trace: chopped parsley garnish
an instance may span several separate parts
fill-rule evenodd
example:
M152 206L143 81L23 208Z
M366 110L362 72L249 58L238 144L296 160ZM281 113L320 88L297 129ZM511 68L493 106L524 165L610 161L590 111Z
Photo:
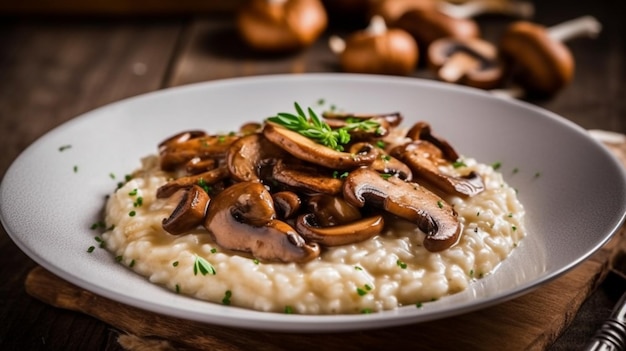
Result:
M129 265L129 267L132 267L130 268L134 267L135 263L135 261L136 260L132 259Z
M178 295L180 292L180 288L179 284L176 284L175 286L175 290Z
M494 170L498 170L502 166L501 162L497 162L499 161L492 163L491 166Z
M391 176L392 178L392 174L382 173L381 176L384 180L388 180Z
M212 274L210 275L215 275L216 271L212 264L202 257L201 257L197 255L195 257L193 269L194 275L197 275L199 271L202 275Z
M336 170L334 171L333 172L332 177L336 179L345 179L349 174L349 172L345 171L346 172L338 173L340 172Z
M232 293L231 290L226 290L224 296L222 300L222 303L225 305L230 305L231 303L230 298L232 297Z
M286 307L285 305L284 312L286 314L293 314L293 308L291 306L287 305Z
M132 217L134 217L136 215L136 211L133 210L129 212L129 216Z
M212 253L216 253L217 251L217 249L215 248L211 248L210 252Z
M76 173L78 172L78 167L76 164L73 168L73 172Z
M396 262L397 266L398 266L403 269L406 269L407 268L407 264L399 259Z
M443 202L440 200L437 201L437 205L439 208L443 208Z
M87 250L88 253L92 253L95 249L95 246L90 246Z
M372 312L373 311L369 308L365 308L361 310L361 313L364 314L371 314Z
M58 148L58 151L61 152L65 151L66 150L71 148L73 146L68 144L67 145L63 145Z
M133 196L137 195L138 191L138 190L139 189L135 188L128 193L129 196Z
M464 162L463 160L458 160L452 163L453 168L459 168L467 166Z
M174 261L172 264L173 267L177 267L179 265L179 261Z

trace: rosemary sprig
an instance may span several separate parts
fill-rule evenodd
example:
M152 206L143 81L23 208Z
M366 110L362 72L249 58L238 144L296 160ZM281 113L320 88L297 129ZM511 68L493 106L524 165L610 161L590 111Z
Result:
M329 125L319 118L315 112L309 107L307 111L308 117L298 103L294 103L297 114L286 113L282 112L273 117L268 118L267 120L282 126L288 129L296 132L321 144L338 151L343 151L343 145L346 145L350 140L350 136L349 131L358 129L365 130L371 130L380 126L376 121L366 120L362 121L356 120L351 120L343 127L336 129L332 129Z

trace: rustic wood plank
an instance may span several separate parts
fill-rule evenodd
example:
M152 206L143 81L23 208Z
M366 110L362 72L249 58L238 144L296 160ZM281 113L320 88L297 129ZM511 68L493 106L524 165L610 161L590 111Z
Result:
M182 21L135 22L122 20L105 23L97 20L83 21L79 19L28 21L14 19L0 22L0 118L0 176L4 174L11 163L23 149L44 133L79 114L114 101L160 88L182 28ZM52 308L28 296L24 291L23 282L28 272L35 264L15 246L2 228L0 234L0 335L0 349L81 349L86 350L101 349L108 339L110 327L91 317Z
M224 16L219 18L209 17L197 17L190 26L188 35L179 55L173 66L172 72L166 83L167 86L176 86L205 81L243 76L290 73L319 72L328 72L337 71L337 62L334 55L327 46L327 36L323 37L308 48L299 52L280 54L271 54L255 52L246 46L241 40L232 17Z

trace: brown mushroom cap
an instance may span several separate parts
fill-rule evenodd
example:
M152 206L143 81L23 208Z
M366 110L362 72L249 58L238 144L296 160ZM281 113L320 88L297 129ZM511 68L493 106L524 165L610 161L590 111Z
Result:
M203 185L210 186L228 177L229 175L228 169L224 166L219 167L203 173L182 177L170 181L158 188L156 194L157 198L166 198L172 195L179 190L189 188L194 185Z
M528 91L544 95L552 95L570 82L574 72L574 60L570 51L562 42L551 39L546 30L543 26L525 21L518 21L508 27L500 41L500 48L504 57L513 64L513 73L520 82Z
M335 226L345 224L356 221L362 218L360 210L346 201L340 196L333 196L325 194L317 194L309 198L308 205L308 209L314 217L316 225L323 227Z
M450 161L444 159L442 151L436 146L430 142L425 140L419 140L393 148L391 153L406 163L412 170L415 176L427 181L447 193L463 196L473 196L483 191L485 188L482 178L476 172L471 172L465 176L461 177L450 176L441 172L439 167L450 163Z
M361 168L351 172L345 181L343 191L344 198L355 206L362 207L367 203L373 206L381 208L394 215L415 223L420 230L426 234L423 245L429 251L440 251L448 248L457 242L461 232L461 225L453 208L444 200L418 183L406 182L396 177L382 178L380 174L370 169Z
M204 223L205 227L213 237L216 243L226 249L250 253L256 258L271 261L294 262L307 262L319 256L319 247L315 244L309 244L290 226L286 223L275 219L275 212L272 197L262 184L258 182L242 182L230 186L213 198L209 205Z
M441 38L432 42L428 49L428 63L431 69L433 69L441 80L453 83L457 83L483 89L489 89L496 88L502 81L504 74L503 66L500 61L498 51L496 47L487 41L477 38L458 39L456 38Z
M319 193L332 194L337 194L341 192L342 180L332 176L332 171L325 168L320 168L310 164L294 163L288 163L278 159L272 170L272 178L276 181L285 185L289 188L298 190L308 194Z
M344 72L398 75L409 75L415 68L419 55L418 47L412 36L408 34L405 30L397 28L391 28L380 34L373 34L366 31L362 31L356 32L347 38L345 44L345 50L340 53L340 62Z
M276 125L272 123L266 123L263 133L267 139L292 155L299 159L331 169L339 170L352 169L362 166L366 166L375 161L376 153L373 149L363 153L350 154L350 153L337 151L319 144L308 138L303 136L298 133Z
M239 136L233 135L206 135L198 134L194 137L190 137L186 139L176 138L177 136L172 137L170 141L163 143L160 147L160 165L162 170L167 171L173 171L184 165L191 160L197 158L201 159L220 158L224 157L231 144L239 138Z
M299 210L302 204L301 200L299 195L293 192L289 191L281 191L272 194L272 198L274 203L277 214L283 219L288 219L294 216Z
M288 154L265 138L262 134L256 133L242 137L231 145L227 152L226 158L228 170L233 178L237 181L249 181L262 179L263 168L274 164L277 159L288 157Z
M296 229L307 241L319 243L324 246L336 246L352 244L367 240L381 233L384 227L384 221L381 215L364 218L345 224L327 227L321 227L316 225L315 215L311 214L308 214L299 216L296 222Z
M289 0L281 1L259 0L252 0L240 8L237 18L237 25L240 34L244 41L253 48L260 51L279 52L297 50L311 45L325 29L328 21L326 13L320 0Z
M414 9L404 13L396 22L396 26L405 30L413 36L422 50L426 50L431 43L438 39L446 37L451 37L461 39L471 38L480 36L480 30L476 22L471 19L450 17L441 11L435 10Z
M163 219L162 224L163 229L169 233L174 235L178 235L186 233L202 225L210 198L208 194L198 185L194 185L183 191L179 203L168 218Z

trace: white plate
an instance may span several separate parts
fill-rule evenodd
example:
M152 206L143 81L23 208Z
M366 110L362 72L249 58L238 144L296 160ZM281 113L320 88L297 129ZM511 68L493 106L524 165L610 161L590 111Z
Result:
M49 132L24 151L8 170L0 187L0 213L3 225L16 244L36 262L66 280L110 299L155 312L203 322L257 329L291 331L332 331L365 329L428 321L483 308L519 296L573 268L602 246L618 229L626 213L626 175L619 163L581 128L556 115L525 103L495 98L481 91L419 79L345 74L308 74L243 78L212 82L165 90L129 99L89 112ZM100 218L105 196L113 190L120 177L138 167L140 158L156 151L156 143L176 132L187 129L202 129L216 133L235 130L244 122L261 120L278 112L291 111L293 102L314 106L320 99L352 112L379 112L402 111L407 126L420 119L429 121L436 132L452 143L463 154L485 163L501 162L506 181L519 190L519 196L527 211L528 236L494 274L471 284L466 291L417 308L411 306L375 314L316 316L259 312L209 303L178 295L153 284L119 264L103 249L87 254L87 248L94 244L95 232L89 227ZM58 151L63 145L72 145L69 149ZM110 174L118 175L118 180L110 179Z

